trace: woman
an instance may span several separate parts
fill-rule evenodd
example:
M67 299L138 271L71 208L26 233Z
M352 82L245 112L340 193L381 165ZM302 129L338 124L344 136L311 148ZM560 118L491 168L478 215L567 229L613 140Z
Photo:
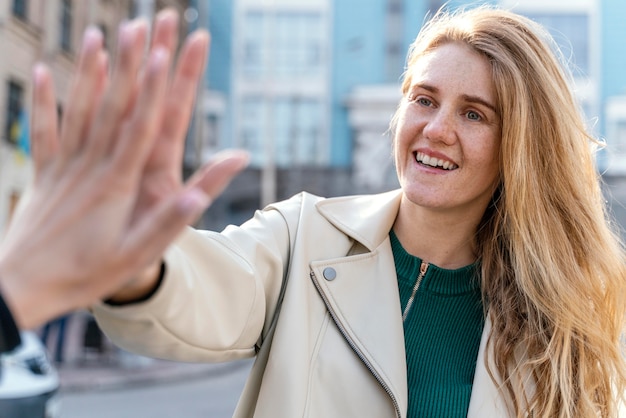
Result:
M513 13L483 7L463 12L437 14L423 29L410 49L401 102L392 123L395 159L401 190L380 195L322 199L305 193L267 208L241 227L230 227L221 233L189 231L165 254L163 264L157 263L110 300L93 308L103 328L120 346L154 356L191 361L220 361L256 355L257 359L235 415L239 417L408 417L616 417L626 380L622 346L626 273L621 245L607 220L588 135L572 94L567 75L551 51L550 39L537 25Z

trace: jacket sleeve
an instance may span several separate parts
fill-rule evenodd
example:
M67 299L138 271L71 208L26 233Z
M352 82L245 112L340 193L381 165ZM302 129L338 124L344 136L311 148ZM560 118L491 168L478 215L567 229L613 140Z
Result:
M104 333L116 344L129 351L153 357L183 361L221 361L254 356L255 346L261 342L273 317L289 261L290 242L289 213L293 214L291 223L296 222L299 211L299 198L295 197L275 207L257 212L253 218L239 227L230 226L220 233L187 229L165 255L166 272L160 287L151 298L144 302L117 307L99 303L91 308Z
M21 344L21 339L20 334L11 312L0 293L0 353L9 352L13 350Z

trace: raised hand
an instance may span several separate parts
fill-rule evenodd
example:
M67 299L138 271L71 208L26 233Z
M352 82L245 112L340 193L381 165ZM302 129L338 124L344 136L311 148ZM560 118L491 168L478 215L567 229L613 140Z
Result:
M242 153L231 153L205 168L188 184L183 184L180 177L183 142L196 88L207 54L208 34L202 30L190 35L184 44L175 69L170 76L175 38L176 16L169 10L157 16L152 45L145 60L148 26L144 21L134 21L121 26L111 79L108 75L108 58L102 47L102 37L96 29L86 30L76 75L68 99L60 133L57 125L55 96L50 75L44 65L38 65L34 72L34 89L32 133L35 179L22 201L0 246L0 288L20 327L32 327L66 311L87 305L114 293L147 267L157 264L165 248L185 226L195 220L247 161Z

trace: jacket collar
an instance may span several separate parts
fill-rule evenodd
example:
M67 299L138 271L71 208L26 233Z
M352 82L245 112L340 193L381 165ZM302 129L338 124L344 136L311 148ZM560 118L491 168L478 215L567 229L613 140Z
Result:
M321 292L324 293L339 321L349 330L354 344L362 350L386 383L390 387L403 412L407 408L406 369L403 340L397 340L403 334L401 321L394 321L394 314L379 322L387 325L376 332L377 338L369 341L367 337L371 332L371 324L376 321L366 321L369 330L365 331L358 326L362 323L363 312L371 312L373 304L379 317L400 311L397 293L389 295L381 290L372 293L383 299L360 309L348 309L361 300L372 301L372 296L357 295L359 291L365 292L364 278L369 277L374 272L375 277L385 277L384 273L376 272L381 262L389 262L389 258L377 257L371 258L359 258L350 265L350 274L342 275L340 270L338 274L348 281L356 275L358 283L347 283L344 287L351 288L350 292L341 292L334 288L339 282L330 285L323 280L318 283ZM319 213L329 222L343 233L365 246L369 251L374 252L388 236L397 215L402 194L401 189L375 195L341 197L321 200L316 204ZM485 354L491 323L487 318L481 341L468 414L471 418L499 416L512 416L503 399L502 394L491 378L485 362L488 358ZM323 261L313 265L317 277L323 277L322 269L328 264ZM384 272L394 270L393 265L385 264ZM398 347L399 351L390 355L390 347ZM334 268L341 269L342 264L338 264ZM393 363L393 359L402 361ZM395 344L388 343L396 340Z
M342 232L364 245L368 250L372 251L380 245L388 236L398 213L402 191L398 189L389 192L372 195L349 196L325 199L318 202L316 206L321 215Z

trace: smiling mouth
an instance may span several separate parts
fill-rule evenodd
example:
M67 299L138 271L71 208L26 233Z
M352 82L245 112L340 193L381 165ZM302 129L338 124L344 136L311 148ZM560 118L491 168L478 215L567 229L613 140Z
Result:
M453 170L459 167L455 164L449 161L444 160L429 156L421 152L417 152L415 157L416 161L421 164L429 167L438 168L445 170Z

